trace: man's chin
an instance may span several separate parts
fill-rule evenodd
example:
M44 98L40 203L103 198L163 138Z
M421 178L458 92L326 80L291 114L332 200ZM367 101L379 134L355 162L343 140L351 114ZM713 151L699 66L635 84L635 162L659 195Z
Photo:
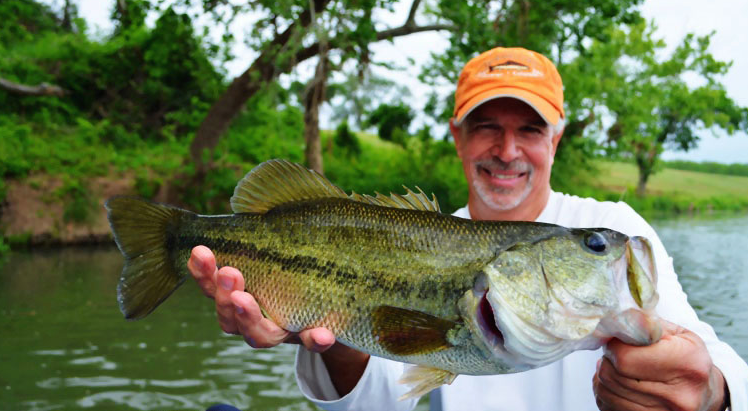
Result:
M528 196L530 192L530 187L526 186L519 189L509 190L504 191L503 189L490 188L480 185L475 185L476 192L484 204L489 208L495 211L509 211L519 206Z

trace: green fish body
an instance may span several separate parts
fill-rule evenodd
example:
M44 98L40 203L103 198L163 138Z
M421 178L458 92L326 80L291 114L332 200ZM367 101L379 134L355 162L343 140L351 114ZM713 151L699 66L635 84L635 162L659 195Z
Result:
M154 309L188 277L187 263L192 247L204 244L214 252L218 266L234 266L243 273L247 292L253 295L267 316L283 328L292 332L315 327L329 328L342 343L370 354L418 365L408 371L401 381L415 386L407 396L421 395L461 374L481 375L517 372L548 364L577 349L596 349L613 337L638 345L656 342L661 334L654 314L656 274L648 241L605 229L571 229L543 223L474 221L439 213L438 204L421 193L375 197L347 194L316 173L292 163L273 159L253 169L238 185L231 202L235 215L207 216L135 198L115 197L107 202L110 224L126 261L118 289L120 307L127 319L141 319Z

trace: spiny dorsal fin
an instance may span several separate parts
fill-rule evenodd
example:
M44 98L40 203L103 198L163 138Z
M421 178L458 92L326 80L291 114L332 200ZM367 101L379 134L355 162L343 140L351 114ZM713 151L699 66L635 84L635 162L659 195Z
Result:
M282 160L269 160L259 165L249 172L238 184L231 199L231 206L234 213L263 213L279 205L298 201L328 198L345 198L364 203L388 207L440 212L439 205L434 195L431 201L419 187L417 194L406 187L406 195L393 194L389 197L379 194L375 197L353 193L349 196L343 191L317 172L309 170L298 164Z
M353 192L350 197L352 200L381 206L397 208L421 210L422 211L429 211L440 212L440 208L436 198L432 193L432 199L429 199L427 195L417 186L418 193L414 192L407 187L403 186L407 194L403 195L392 193L389 197L377 192L375 197L367 195L361 195Z

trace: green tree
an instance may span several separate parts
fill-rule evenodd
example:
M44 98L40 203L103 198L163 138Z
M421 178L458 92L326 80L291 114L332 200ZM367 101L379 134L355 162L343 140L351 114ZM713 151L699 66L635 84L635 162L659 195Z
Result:
M665 42L654 38L655 25L642 23L623 29L609 30L609 42L596 41L592 46L586 59L581 59L568 71L588 84L578 83L574 87L584 87L591 91L586 97L606 109L609 117L613 117L613 124L603 130L607 136L605 145L609 152L633 159L638 167L639 175L636 192L644 197L649 177L657 171L661 154L666 148L687 151L699 145L699 130L721 129L730 135L739 130L748 131L748 109L738 106L727 94L719 80L729 69L730 64L716 60L708 51L712 34L700 37L689 33L668 57L664 55Z
M346 74L343 80L331 83L328 88L328 95L332 103L332 121L346 121L358 130L362 129L370 112L374 110L378 102L384 101L387 97L395 95L401 98L410 94L408 89L399 85L394 81L375 75L369 70L364 70Z
M387 141L391 141L405 147L408 128L413 119L414 115L410 109L402 104L395 105L385 104L381 104L377 109L372 112L367 120L366 124L370 126L376 126L378 130L378 134L381 139Z
M361 152L361 147L357 137L350 129L347 122L343 120L339 125L336 130L333 138L336 146L342 148L347 155L358 156Z

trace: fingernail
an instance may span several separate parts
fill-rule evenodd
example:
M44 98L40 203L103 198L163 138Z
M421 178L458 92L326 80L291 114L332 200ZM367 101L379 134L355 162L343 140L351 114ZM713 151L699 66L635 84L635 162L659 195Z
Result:
M226 290L231 290L233 287L234 282L233 278L227 275L220 275L219 277L219 281L221 285L221 287L225 289Z
M242 314L244 313L244 309L240 306L239 305L235 305L236 313L238 314Z

